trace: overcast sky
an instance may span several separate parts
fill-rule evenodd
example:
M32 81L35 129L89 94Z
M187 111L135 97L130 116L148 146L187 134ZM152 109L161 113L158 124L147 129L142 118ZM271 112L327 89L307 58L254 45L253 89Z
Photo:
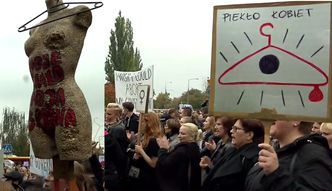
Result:
M144 67L154 65L154 89L157 94L166 88L172 97L179 97L188 87L188 79L198 78L198 80L190 80L190 88L203 89L205 83L210 75L213 9L213 5L218 5L234 3L249 3L244 0L170 0L166 1L150 0L109 0L104 2L104 6L98 9L93 10L93 22L88 31L83 49L76 72L76 80L85 95L91 112L93 123L93 138L102 139L103 127L103 89L105 81L104 64L108 51L110 32L114 27L115 19L121 9L122 16L131 20L134 33L134 44L140 51ZM29 36L28 32L17 32L18 28L42 12L47 9L43 0L31 0L27 1L20 1L18 5L3 6L0 15L1 20L0 41L1 66L0 73L0 110L7 106L13 108L20 112L25 112L27 118L32 90L32 85L28 65L28 59L24 51L24 44ZM82 0L72 0L76 2L82 2ZM263 2L258 0L250 2Z

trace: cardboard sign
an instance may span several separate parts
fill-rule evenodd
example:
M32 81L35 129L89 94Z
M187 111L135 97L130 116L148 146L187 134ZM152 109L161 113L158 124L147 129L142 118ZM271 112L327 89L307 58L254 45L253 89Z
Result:
M241 5L214 6L214 12L211 80L211 96L209 104L211 113L215 114L249 118L272 119L296 119L312 121L332 121L332 113L330 73L331 61L330 51L331 47L331 2L281 2L277 3L249 4Z
M148 106L150 91L150 86L148 85L139 85L137 88L138 95L136 105L136 111L142 113L147 113L148 111Z

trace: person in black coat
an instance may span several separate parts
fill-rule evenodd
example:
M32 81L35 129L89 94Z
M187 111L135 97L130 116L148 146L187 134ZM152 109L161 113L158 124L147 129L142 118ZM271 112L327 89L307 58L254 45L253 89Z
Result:
M126 131L131 134L135 134L138 132L139 120L139 116L134 113L134 104L131 102L124 102L123 104L122 102L123 109L123 113L124 117L123 122L125 126Z
M125 189L125 184L127 175L127 171L128 159L126 152L128 147L129 141L126 134L124 125L120 119L121 114L122 110L119 105L115 104L109 104L106 109L105 136L105 188L109 190L116 191L121 191Z
M169 143L166 137L161 138L157 139L158 144L160 148L158 155L159 158L157 162L156 169L157 176L159 185L161 191L200 191L200 181L201 173L199 164L200 158L200 153L199 148L196 142L197 135L198 131L198 127L192 123L184 123L180 128L180 132L178 137L181 142L175 146L174 150L169 151Z
M161 132L159 116L153 112L139 114L142 115L142 123L139 130L138 135L135 142L134 149L134 153L128 153L130 160L130 166L128 174L128 181L127 183L129 191L135 191L139 190L146 191L158 191L158 185L156 179L156 171L155 169L158 158L158 153L159 147L156 139L161 137L162 133Z
M263 191L267 190L272 191L295 191L299 190L332 191L332 161L329 155L329 148L326 139L320 135L316 134L310 134L312 123L296 121L277 121L270 127L270 135L279 140L280 148L275 151L273 147L267 144L261 144L258 146L262 149L259 154L259 163L250 170L246 182L246 191Z
M220 137L218 138L220 139L217 143L214 139L210 140L212 141L206 142L206 147L208 152L205 152L205 153L201 151L201 155L204 154L204 155L201 159L200 166L202 169L202 179L204 180L206 175L213 167L220 158L223 157L228 149L233 146L231 142L231 130L236 120L230 117L223 116L225 117L221 117L217 116L216 119L215 132L214 136Z
M206 177L203 181L202 188L203 191L243 191L246 175L253 165L257 162L259 149L258 146L259 143L263 142L264 138L264 127L262 123L258 120L250 119L238 119L234 125L231 131L232 137L232 143L235 147L230 147L226 152L223 157L218 160L215 165L208 173Z

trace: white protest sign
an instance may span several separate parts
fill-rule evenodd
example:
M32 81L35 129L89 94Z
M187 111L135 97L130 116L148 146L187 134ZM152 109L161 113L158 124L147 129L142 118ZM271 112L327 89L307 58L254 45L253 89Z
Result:
M138 86L141 85L149 85L152 90L153 88L153 66L148 67L136 72L126 72L114 71L115 81L115 91L116 103L122 105L123 102L131 102L135 105L135 109L137 108L138 96ZM153 110L153 91L151 90L149 94L149 98L148 107L149 110Z
M332 106L331 95L330 71L331 63L330 49L331 25L331 2L282 2L278 3L214 6L213 43L212 54L210 111L217 115L229 115L241 117L268 119L294 119L328 121L332 121L332 114L330 110Z
M142 113L147 113L148 109L148 103L149 99L150 87L149 85L139 85L137 89L138 91L138 98L137 96L138 101L136 103L136 111Z
M30 145L30 172L36 174L40 176L46 177L49 173L50 170L51 172L53 168L52 159L40 159L35 157L31 144Z

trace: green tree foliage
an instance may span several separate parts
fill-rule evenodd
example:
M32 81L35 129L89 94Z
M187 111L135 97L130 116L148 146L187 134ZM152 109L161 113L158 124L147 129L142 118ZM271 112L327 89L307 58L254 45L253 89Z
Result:
M178 107L181 102L181 97L174 97L172 100L171 107L169 108L174 108L178 109Z
M183 93L180 99L182 103L186 103L188 98L189 102L188 103L192 105L194 109L200 109L201 107L201 105L207 97L206 93L201 91L202 90L195 89L191 89L188 91Z
M162 109L166 109L171 108L172 99L170 98L170 94L168 93L161 93L163 92L159 93L154 101L154 108Z
M177 108L180 103L187 103L187 98L189 98L189 104L191 104L195 110L196 110L201 108L201 104L208 98L208 96L206 92L203 92L197 89L192 89L188 91L183 93L180 97L171 99L169 96L169 93L159 93L155 100L154 101L154 108L159 109ZM189 97L186 96L189 95Z
M143 66L139 50L136 48L134 49L133 33L133 29L131 25L131 20L123 18L120 11L115 23L115 30L111 30L110 43L109 48L109 52L106 58L105 66L106 80L114 85L114 70L121 71L137 71L141 70L142 66Z
M25 114L16 112L14 108L11 111L11 109L7 107L3 109L3 119L1 127L0 132L1 145L6 144L11 144L13 147L13 154L20 156L28 156L29 154L29 147L28 138L27 125L25 121Z

